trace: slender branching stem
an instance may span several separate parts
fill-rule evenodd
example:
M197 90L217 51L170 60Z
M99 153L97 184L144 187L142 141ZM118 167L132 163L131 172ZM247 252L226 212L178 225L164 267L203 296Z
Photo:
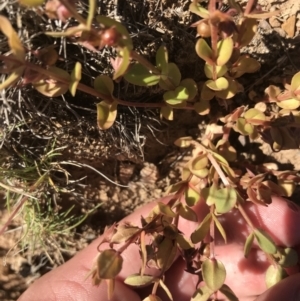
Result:
M212 155L213 154L207 153L207 157L217 172L220 177L220 179L221 179L223 183L226 187L230 185L230 184L226 176L220 166Z
M159 285L159 281L155 281L152 289L152 295L156 295L157 290Z
M241 204L239 203L237 206L238 209L241 214L245 220L252 230L256 229L255 228L251 220Z
M77 89L81 91L101 99L112 102L114 101L118 103L118 105L126 106L130 107L153 108L161 108L167 105L163 102L153 103L148 103L132 102L124 100L103 94L93 88L83 84L79 82ZM54 72L50 70L35 64L28 62L24 62L25 66L30 70L32 70L56 80L68 86L70 83L69 79L61 77ZM0 55L0 60L7 61L13 61L20 64L21 62L8 56ZM174 109L194 110L193 104L188 104L183 107L174 107Z
M212 219L210 225L210 257L211 259L215 258L215 222L213 218ZM210 212L212 216L214 213L215 206L213 204L210 208Z

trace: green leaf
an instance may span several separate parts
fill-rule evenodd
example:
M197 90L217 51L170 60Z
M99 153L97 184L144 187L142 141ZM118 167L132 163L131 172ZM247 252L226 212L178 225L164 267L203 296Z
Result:
M244 118L238 118L235 127L234 125L234 130L240 133L245 136L252 134L254 130L254 126L253 125L248 123Z
M195 111L200 115L205 115L209 114L210 110L210 104L209 100L200 99L200 101L195 103L194 106ZM207 88L209 91L213 92L213 94L215 93Z
M160 111L160 115L161 119L162 117L166 119L166 120L170 120L170 121L174 119L174 113L173 108L167 105L162 107L161 107Z
M128 48L125 47L121 49L120 49L118 53L118 56L122 58L121 60L121 64L118 67L113 76L113 80L115 80L124 75L128 68L130 64L130 50L129 52Z
M230 69L230 74L233 78L237 78L242 76L243 74L248 73L252 73L257 72L260 68L261 67L260 63L256 60L246 55L241 55L238 59Z
M255 237L253 232L251 233L250 233L245 242L244 249L244 254L245 258L247 258L251 249L253 244L254 238Z
M168 52L166 47L161 45L156 54L156 67L160 70L162 74L168 74Z
M151 73L148 69L139 63L136 63L132 65L124 76L125 80L126 80L132 84L140 86L152 86L158 84L160 80L160 75L156 75Z
M26 61L25 60L25 50L18 36L18 35L13 28L10 22L7 18L2 15L0 15L0 29L5 36L7 37L9 46L12 52L16 58L22 62Z
M50 78L46 76L42 79L38 81L33 83L34 88L39 92L44 95L48 97L56 97L66 93L67 92L69 88L69 84L65 84L64 82L59 82L60 77L62 80L70 82L70 75L65 70L52 66L48 67L48 71L52 72L56 76L52 78Z
M202 241L206 236L209 231L211 222L212 220L212 216L209 212L197 228L191 235L191 239L192 243L196 244Z
M222 39L220 40L217 45L217 60L216 62L218 66L222 66L226 64L229 60L232 54L234 44L232 38L230 37L226 37L228 38Z
M285 268L292 267L296 265L298 261L298 253L292 248L284 248L280 253L280 258L278 262L278 264Z
M237 196L236 191L233 187L227 187L219 190L218 191L218 195L217 193L215 204L216 208L216 212L220 214L226 213L233 209L235 205L237 200Z
M211 65L215 64L214 63L212 59L212 50L208 44L207 44L205 40L201 38L202 39L198 39L198 40L196 43L195 47L197 55L205 61L206 61L207 64Z
M210 297L213 293L214 292L205 285L197 289L193 295L191 299L191 301L206 301L210 299Z
M196 83L193 79L189 78L185 79L180 82L180 86L182 86L186 88L188 93L188 99L186 100L192 100L196 97L198 90L197 84Z
M300 89L300 72L297 72L292 78L291 85L291 89L292 91L296 91L296 90Z
M188 165L191 172L198 177L203 178L207 177L208 173L207 164L208 166L208 161L206 153L205 154L199 155L190 161Z
M181 78L181 74L179 69L176 64L172 63L168 63L167 69L167 73L162 73L161 76L159 83L159 85L162 89L167 90L174 90L180 84Z
M177 246L173 241L173 240L166 238L164 238L162 242L159 245L157 249L156 258L158 268L163 270L164 271L168 270L170 268L174 261L176 257L177 251Z
M202 87L200 97L200 103L203 102L205 103L201 105L204 107L205 109L209 103L209 101L215 97L215 91L212 90L207 87L205 83Z
M197 222L198 218L196 212L192 209L184 204L180 204L179 211L178 209L178 214L183 218L187 220Z
M165 102L170 105L175 106L179 106L177 105L184 106L185 106L186 101L189 97L188 92L186 88L182 86L178 86L175 90L165 92L163 96Z
M200 6L198 1L194 1L190 4L189 9L192 13L196 14L202 18L204 19L209 18L209 14L208 10Z
M116 277L120 272L122 268L123 260L122 256L115 250L113 249L108 249L103 251L102 251L99 255L97 259L97 267L98 277L101 279L112 279Z
M188 206L193 206L197 204L200 199L200 193L193 188L189 186L185 191L185 200Z
M255 125L261 125L263 120L264 122L266 119L266 118L265 114L257 109L253 108L251 108L245 112L244 117L247 121L247 122L252 124Z
M220 222L217 217L213 214L212 213L212 217L216 226L219 231L221 235L224 240L225 243L227 243L227 238L225 230Z
M190 144L194 141L193 137L189 136L185 136L187 137L181 137L175 140L174 144L179 147L183 148L187 148L188 147L192 145Z
M98 126L101 130L105 130L111 127L113 124L116 118L117 114L117 102L110 103L110 104L105 101L101 101L101 102L97 104L97 122Z
M132 226L125 224L123 225L118 225L118 226L115 233L112 236L110 240L110 243L114 243L119 244L125 242L141 230L137 227Z
M212 291L216 291L220 289L223 285L225 281L226 277L226 271L224 266L222 262L214 258L212 259L206 259L202 264L202 275L205 283Z
M180 189L188 184L187 183L186 181L181 181L179 182L178 182L170 186L169 187L167 191L167 193L168 195L173 193L177 193L179 190Z
M24 71L25 67L23 66L16 68L12 70L11 70L10 74L11 73L5 80L4 82L0 83L0 91L9 87L16 83L22 75Z
M99 92L107 96L110 98L112 94L114 89L114 85L113 82L110 77L109 77L105 75L100 75L96 77L94 81L94 88Z
M209 80L205 82L205 85L210 89L214 91L220 91L225 90L229 87L229 83L227 79L225 77L221 77L215 80Z
M270 265L266 272L265 278L267 287L269 288L276 284L288 276L284 269L280 266L279 265L273 266L275 265Z
M238 87L236 82L235 80L231 78L227 78L228 84L228 88L220 91L215 91L215 95L220 98L223 99L229 99L235 96L235 95L238 91Z
M226 74L226 73L228 70L227 66L225 65L221 66L215 66L217 79L218 78L221 77ZM207 78L212 79L213 77L213 66L206 63L205 62L204 71Z
M292 99L289 99L281 101L277 101L276 103L280 108L284 109L293 110L298 109L298 108L300 105L300 101L294 98L290 98Z
M255 19L247 18L243 18L242 22L239 27L238 34L237 43L239 44L239 48L241 48L247 46L251 41L256 33L258 25L257 24L257 20Z
M82 67L80 63L78 62L76 62L75 66L71 74L71 81L69 86L69 90L73 97L75 96L77 87L81 79L81 73Z
M239 300L231 289L225 284L223 284L221 288L219 290L222 294L226 296L226 298L230 301L239 301Z
M128 276L124 281L124 283L130 286L137 287L141 287L146 286L150 284L155 282L156 281L156 277L151 275L145 275L141 276L140 274L135 274Z
M176 216L176 213L173 212L169 205L167 205L161 202L158 202L156 206L152 209L153 212L157 214L162 214L167 216L173 218Z
M35 7L43 5L44 1L45 0L19 0L19 3L22 5L30 7Z
M262 230L260 229L255 229L254 232L254 234L260 248L265 252L269 254L274 254L278 251L277 250L276 246L271 237Z
M176 238L176 241L180 248L184 250L187 250L195 247L194 246L193 244L188 238L181 234L178 234Z

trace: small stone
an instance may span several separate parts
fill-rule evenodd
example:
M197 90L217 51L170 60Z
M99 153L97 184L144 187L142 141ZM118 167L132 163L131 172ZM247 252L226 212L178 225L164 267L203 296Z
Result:
M271 18L270 16L269 23L271 26L271 27L275 28L280 27L280 23L277 19L276 16L272 16Z
M291 38L293 38L295 34L295 27L296 21L296 17L297 16L293 15L285 21L281 26L282 29L286 32L288 37Z

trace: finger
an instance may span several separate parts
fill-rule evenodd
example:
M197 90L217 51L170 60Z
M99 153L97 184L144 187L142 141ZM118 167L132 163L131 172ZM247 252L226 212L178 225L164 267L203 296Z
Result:
M70 301L72 300L107 301L106 283L101 283L99 287L93 286L90 278L85 279L92 266L93 260L98 254L97 248L102 236L100 236L84 250L80 252L65 264L48 273L39 279L20 297L19 301L30 301L41 300L54 301L59 300ZM135 293L122 283L116 282L116 286L113 300L128 300L139 301L140 299L136 293ZM137 265L136 260L139 256L136 248L133 248L133 250L129 250L125 253L129 254L133 252L132 256L124 254L127 272L127 274L135 273L139 270L136 270ZM138 223L141 215L142 214L150 211L154 204L148 205L134 213L129 220L133 223Z
M266 290L265 277L265 272L269 265L266 255L262 251L255 249L251 251L247 259L244 257L243 248L241 245L231 244L230 245L218 246L215 249L216 258L222 262L226 269L226 279L225 283L230 287L240 300L244 300L250 296L254 299L258 295L262 293ZM198 279L199 278L184 271L185 267L185 262L179 259L166 274L166 283L170 290L172 291L173 295L178 297L178 300L186 301L190 300L190 298L195 291Z
M90 280L84 282L85 274L82 270L73 270L72 276L70 273L69 266L66 264L60 267L56 270L45 275L32 284L21 296L17 301L96 301L108 301L107 292L107 288L105 283L101 283L99 287L93 286ZM141 301L140 297L135 292L119 281L116 281L113 297L110 301Z
M295 301L300 301L300 274L296 274L285 279L280 282L266 291L266 292L259 296L255 301L280 301L284 300Z
M258 249L252 249L246 259L244 256L243 246L239 244L228 244L230 245L216 246L215 249L215 257L224 264L226 271L226 278L225 282L233 291L236 294L240 301L247 300L254 300L254 298L263 293L267 288L265 280L265 273L270 264L266 255L264 252ZM182 259L178 259L166 274L166 284L172 292L173 296L177 296L179 300L186 301L190 300L190 296L195 292L198 280L198 276L187 273L185 263ZM291 300L289 299L280 299L283 300Z
M250 203L245 204L244 208L247 214L253 223L255 227L258 227L266 231L273 239L277 245L287 246L291 247L300 244L300 231L298 230L300 226L300 214L299 207L280 197L273 197L271 204L267 207ZM225 230L229 242L235 242L244 243L245 239L251 231L251 229L242 216L239 211L235 209L228 213L221 216L220 220ZM224 244L223 239L218 236L217 242Z
M75 256L65 264L50 272L45 275L38 280L21 296L20 301L35 300L45 300L49 301L56 300L94 300L95 297L99 301L99 296L106 299L106 285L104 284L98 288L92 285L91 279L85 280L86 276L92 267L93 260L98 254L97 247L102 239L102 235L86 248ZM138 249L136 245L130 245L128 249L123 252L122 255L124 262L120 277L123 279L129 275L134 273L138 273L140 268L140 257ZM123 220L139 225L141 216L147 216L154 206L156 202L152 202L138 209L132 214ZM137 295L125 286L118 283L116 285L122 288L114 298L124 298L121 296L129 296L129 294L134 294L129 298L123 300L138 300ZM193 222L183 222L183 230L192 231ZM202 216L203 210L198 209L199 215ZM43 297L38 293L43 290ZM168 198L163 198L162 201L168 201ZM77 296L77 298L72 299L72 296ZM103 248L108 246L104 243ZM124 299L115 299L119 301Z

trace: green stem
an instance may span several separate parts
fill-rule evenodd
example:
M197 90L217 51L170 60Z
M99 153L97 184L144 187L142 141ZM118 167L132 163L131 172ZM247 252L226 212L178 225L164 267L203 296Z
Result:
M210 257L211 259L215 258L215 248L214 250L215 244L215 222L213 218L211 219L210 228ZM215 207L213 204L210 208L210 212L213 216Z
M252 230L256 229L255 228L251 220L241 204L238 204L237 207L239 211L245 220Z
M157 290L159 285L159 281L155 281L155 282L152 289L152 295L156 295Z
M211 41L212 55L212 59L214 63L213 66L213 80L216 80L217 78L216 65L217 55L217 51L218 33L218 28L214 21L213 23L211 18L210 17L209 22L211 33ZM209 3L209 8L208 6L210 16L212 16L214 13L216 9L216 0L210 0Z
M83 84L79 82L77 89L81 91L101 99L107 100L111 102L116 101L119 105L131 107L152 108L161 108L166 106L166 104L162 102L160 103L146 103L132 102L116 98L103 94L99 92L93 88ZM47 76L67 85L71 84L68 79L60 77L54 72L50 70L34 64L29 62L21 62L13 58L2 55L0 55L0 60L7 61L11 61L15 62L19 64L24 64L28 69L33 70L39 73ZM194 110L193 104L188 104L184 107L178 107L180 108L172 107L175 109Z

